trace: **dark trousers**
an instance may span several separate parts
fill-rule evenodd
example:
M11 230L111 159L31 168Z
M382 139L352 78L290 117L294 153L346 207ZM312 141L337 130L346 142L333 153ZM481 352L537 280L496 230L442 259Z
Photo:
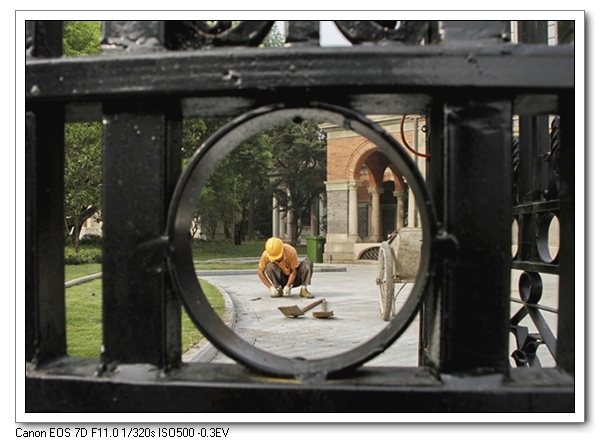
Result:
M310 285L313 272L313 263L310 259L306 259L300 263L297 275L293 285L295 287L302 285ZM266 265L265 274L275 287L282 286L286 286L289 276L285 275L281 269L274 263L271 262Z

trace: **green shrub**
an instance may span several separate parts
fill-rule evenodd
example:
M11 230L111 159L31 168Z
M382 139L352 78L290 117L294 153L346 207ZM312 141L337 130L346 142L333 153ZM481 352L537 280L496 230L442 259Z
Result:
M79 243L81 245L90 245L101 246L102 244L102 237L98 235L88 234L81 236Z
M96 245L82 245L76 253L74 248L70 246L65 247L65 264L68 265L89 264L94 263L102 263L102 251L100 247Z
M194 260L199 261L224 258L233 258L260 257L264 249L265 240L247 241L242 241L240 245L235 245L232 239L222 239L205 242L194 239L192 243L192 248ZM306 255L306 246L296 245L296 249L299 255Z

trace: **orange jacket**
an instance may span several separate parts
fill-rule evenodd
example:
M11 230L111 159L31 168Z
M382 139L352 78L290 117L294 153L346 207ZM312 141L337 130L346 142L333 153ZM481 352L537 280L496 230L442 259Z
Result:
M289 276L293 270L299 268L298 256L295 248L287 244L284 244L284 250L283 255L279 262L273 262L277 264L284 274ZM265 250L262 255L259 262L258 269L264 271L267 265L270 261Z

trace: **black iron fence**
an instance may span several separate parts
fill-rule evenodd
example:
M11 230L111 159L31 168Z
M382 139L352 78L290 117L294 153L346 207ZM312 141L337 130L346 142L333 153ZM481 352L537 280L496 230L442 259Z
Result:
M320 48L318 21L288 21L285 48L257 49L274 22L103 22L103 55L72 58L61 58L62 22L36 21L26 26L26 257L25 330L26 362L25 406L27 411L286 412L573 412L575 408L575 290L574 63L573 22L556 22L559 45L547 45L548 22L518 22L519 44L510 43L511 23L502 21L335 22L353 46L341 48ZM191 201L219 160L252 131L300 118L330 121L354 130L375 142L400 167L416 197L423 220L423 249L420 273L405 309L375 338L345 354L318 362L281 358L245 345L212 314L194 276L189 237ZM72 358L66 352L63 221L64 123L71 121L103 121L103 352L100 360ZM367 114L428 115L428 176L425 181L395 142L368 119ZM240 365L181 363L180 317L182 301L206 336ZM180 156L183 118L237 115L182 174ZM404 331L405 327L421 311L420 367L366 368L361 365L386 348ZM550 309L542 303L541 273L559 276L559 306ZM560 217L560 255L548 254L548 232L551 219ZM519 286L521 309L510 318L512 269L523 270ZM537 364L536 349L542 344L549 348L557 366L544 368ZM558 315L556 335L546 325L544 314ZM513 220L518 224L518 252L511 253ZM528 315L538 329L531 332L519 323ZM513 142L513 117L519 120L518 143ZM510 365L511 331L518 342ZM549 115L561 120L549 133Z

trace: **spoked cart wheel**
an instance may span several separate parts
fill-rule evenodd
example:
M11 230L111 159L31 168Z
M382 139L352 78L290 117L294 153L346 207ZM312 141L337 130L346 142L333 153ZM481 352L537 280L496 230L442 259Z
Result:
M378 261L378 276L376 282L379 288L380 313L383 320L388 321L394 300L394 289L393 266L393 255L389 243L383 242L379 250Z

